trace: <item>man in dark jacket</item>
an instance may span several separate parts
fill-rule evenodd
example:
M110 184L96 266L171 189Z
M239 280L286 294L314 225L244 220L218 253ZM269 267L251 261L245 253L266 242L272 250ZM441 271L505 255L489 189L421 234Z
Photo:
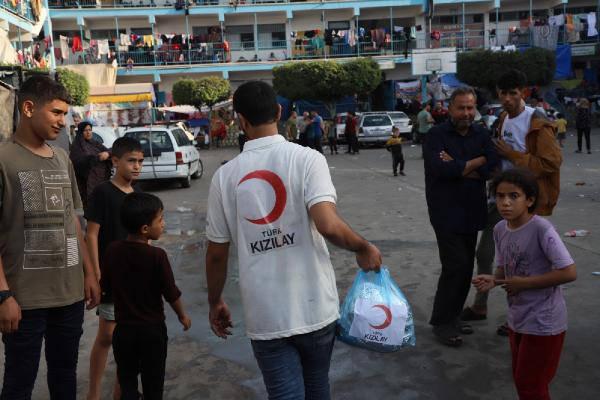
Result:
M471 88L460 88L455 90L451 97L449 110L450 120L431 129L424 147L426 195L430 220L435 231L442 267L430 322L434 329L434 333L441 342L450 346L461 346L462 340L461 334L473 333L471 327L458 320L468 293L472 276L478 231L484 228L487 215L486 181L499 162L490 134L483 127L472 124L476 113L476 94Z

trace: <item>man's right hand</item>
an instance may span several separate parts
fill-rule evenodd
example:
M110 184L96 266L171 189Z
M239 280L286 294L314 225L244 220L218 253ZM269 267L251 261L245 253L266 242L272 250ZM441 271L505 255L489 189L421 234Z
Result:
M227 305L221 298L216 304L210 305L209 318L210 327L215 335L221 338L226 339L228 335L232 335L230 328L233 327L232 323L231 314Z
M0 332L4 334L12 333L17 331L19 323L22 317L20 307L14 297L8 297L0 306Z
M356 259L358 264L362 270L366 272L373 271L378 272L380 268L382 263L382 259L381 254L378 248L369 242L366 247L360 251L356 252Z

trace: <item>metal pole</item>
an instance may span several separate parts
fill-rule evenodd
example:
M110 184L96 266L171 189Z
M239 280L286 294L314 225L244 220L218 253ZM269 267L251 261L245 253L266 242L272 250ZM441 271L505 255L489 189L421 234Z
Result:
M326 10L322 10L322 14L321 18L322 20L323 32L325 32L326 28L325 11ZM323 54L325 59L327 59L327 55L326 46L327 45L323 44Z
M393 37L394 37L393 18L393 9L390 5L389 9L390 19L390 36L391 40L390 45L391 54L394 54L394 42Z
M120 34L118 21L118 17L115 17L116 34L116 38L114 42L115 44L117 56L118 63L120 66L121 60L119 47L123 44L121 43ZM119 44L118 46L117 44L117 39Z
M259 47L258 42L258 34L257 19L257 15L258 14L254 13L254 46L257 59L258 57L258 51Z
M357 43L357 56L360 57L360 38L359 31L360 33L359 26L359 17L357 14L356 19L356 34L358 38Z
M84 38L83 31L83 25L79 25L80 31L80 36L82 49L83 49L83 42ZM86 64L85 55L86 54L82 51L83 55L82 60L83 58L83 64Z
M532 46L533 44L533 16L532 11L533 5L532 7L533 0L529 0L529 22L528 26L529 32L529 46Z
M49 15L48 15L44 23L44 29L45 33L50 39L48 42L48 49L50 52L50 71L54 72L56 68L56 58L54 52L54 45L52 25ZM44 5L48 11L48 0L44 0Z
M158 65L157 56L157 52L155 36L155 23L151 23L152 38L153 48L153 53L154 65L156 66Z
M466 43L465 24L465 4L466 3L462 2L462 30L463 52L466 48Z
M221 45L221 50L223 55L223 59L220 62L224 63L227 62L227 55L225 51L225 45L224 47L225 38L224 25L223 21L220 21L220 25ZM213 60L215 59L214 48L215 47L212 47L213 55L212 53ZM218 58L217 56L217 60L218 62Z
M186 10L185 20L186 24L186 28L188 47L188 62L191 66L191 42L190 37L191 39L189 28L189 16Z

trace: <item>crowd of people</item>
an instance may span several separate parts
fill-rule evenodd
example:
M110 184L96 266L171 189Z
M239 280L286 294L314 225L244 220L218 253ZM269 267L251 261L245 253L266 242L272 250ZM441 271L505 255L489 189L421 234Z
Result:
M91 142L89 123L80 123L71 155L48 144L63 129L70 99L63 85L47 77L33 76L22 85L19 95L20 121L13 139L0 147L0 327L6 355L1 399L30 398L36 378L42 344L45 340L50 398L68 400L77 398L77 361L85 308L96 308L99 319L97 335L90 357L88 399L99 399L102 379L111 345L117 366L114 399L139 399L138 378L140 374L144 399L162 399L168 343L163 298L172 307L185 331L191 325L165 251L149 242L159 239L164 229L163 204L157 196L141 192L135 184L145 158L139 141L126 137L117 139L110 152ZM576 265L553 226L543 216L551 215L559 197L561 156L555 124L522 100L527 77L512 69L498 80L498 95L505 110L494 133L475 123L476 93L468 87L454 90L447 111L438 103L431 114L427 105L418 118L422 136L427 206L442 265L430 321L434 336L446 346L461 347L464 335L475 333L470 321L487 319L487 292L499 285L507 292L509 315L497 334L509 336L514 380L520 400L549 399L549 386L558 366L567 327L566 307L561 285L576 279ZM233 107L245 139L241 155L221 166L212 177L207 205L206 264L210 328L221 339L231 335L233 316L224 296L231 245L237 249L240 287L246 331L270 398L330 398L329 370L340 306L335 277L326 241L354 253L360 269L377 272L383 263L379 249L352 229L338 214L336 193L320 140L327 136L331 154L337 154L337 147L319 113L293 114L286 122L285 138L277 131L282 112L272 87L262 81L242 83L233 96ZM394 174L404 175L404 160L398 128L386 144L392 154ZM267 215L263 197L256 195L255 180L265 181L274 188L275 204ZM345 130L350 152L358 152L355 114L347 113ZM474 305L464 306L471 286L478 290ZM472 275L477 260L477 276Z

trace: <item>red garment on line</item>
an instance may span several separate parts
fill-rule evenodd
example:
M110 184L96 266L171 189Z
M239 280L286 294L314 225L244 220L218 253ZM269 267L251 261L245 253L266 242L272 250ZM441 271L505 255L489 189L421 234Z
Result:
M73 39L72 46L72 52L74 53L83 51L81 38L77 36L76 35Z

